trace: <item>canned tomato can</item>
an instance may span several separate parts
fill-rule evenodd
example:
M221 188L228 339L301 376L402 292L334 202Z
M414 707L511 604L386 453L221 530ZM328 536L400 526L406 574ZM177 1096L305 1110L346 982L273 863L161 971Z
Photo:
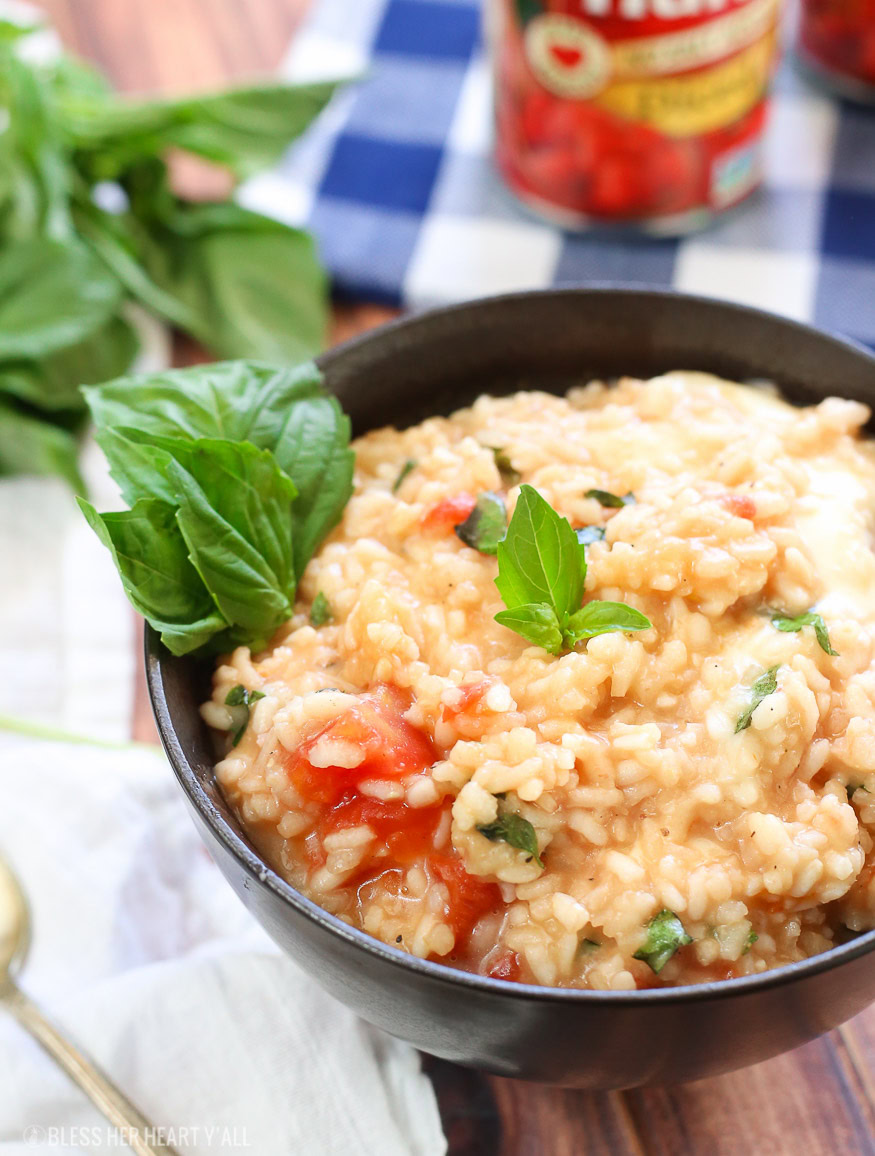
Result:
M799 12L797 54L807 70L839 94L852 99L875 103L875 0L802 0Z
M770 82L775 63L780 0L487 0L487 32L493 64L496 162L503 177L516 196L539 213L567 227L585 227L594 223L625 224L668 235L702 227L713 215L739 202L760 182L761 148Z

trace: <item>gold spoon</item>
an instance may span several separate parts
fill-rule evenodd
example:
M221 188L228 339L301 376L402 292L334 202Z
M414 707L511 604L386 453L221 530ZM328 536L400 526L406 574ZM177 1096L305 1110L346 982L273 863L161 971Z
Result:
M158 1131L88 1058L58 1032L37 1007L16 985L13 976L23 964L30 941L30 917L23 891L11 868L0 857L0 1006L5 1006L31 1034L67 1074L88 1096L114 1127L121 1131L123 1139L136 1156L177 1156L175 1150L165 1145L149 1143L148 1137Z

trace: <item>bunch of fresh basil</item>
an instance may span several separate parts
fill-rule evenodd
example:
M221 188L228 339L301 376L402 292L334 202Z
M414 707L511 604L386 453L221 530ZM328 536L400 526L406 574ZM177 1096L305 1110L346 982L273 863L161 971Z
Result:
M354 455L350 447L350 423L335 399L324 392L321 373L312 361L291 369L238 360L119 380L84 390L100 445L130 510L101 514L80 497L79 504L90 524L111 553L131 603L159 631L165 644L175 655L205 648L221 652L241 643L263 647L276 627L291 617L297 583L314 551L339 520L352 491Z
M337 84L273 84L174 100L122 100L100 75L69 55L37 64L21 48L30 30L0 20L0 234L0 473L57 473L81 490L75 434L85 413L78 387L115 377L130 367L138 342L125 313L130 299L195 337L215 354L293 363L314 353L323 343L326 321L326 282L309 235L229 202L197 203L180 198L171 190L165 158L169 150L182 150L223 166L239 180L275 162L329 100Z

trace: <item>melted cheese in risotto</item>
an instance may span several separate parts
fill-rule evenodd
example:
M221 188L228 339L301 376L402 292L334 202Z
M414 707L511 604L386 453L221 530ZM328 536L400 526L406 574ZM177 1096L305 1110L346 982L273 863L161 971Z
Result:
M741 976L808 957L875 923L875 558L872 540L875 452L858 433L870 414L861 404L835 399L800 410L763 391L680 371L646 382L593 383L560 398L540 392L481 398L470 408L404 430L380 429L357 440L355 490L341 522L305 570L294 616L259 655L240 648L218 666L203 718L216 729L243 733L215 770L225 795L263 855L293 886L348 923L408 952L490 976L541 984L621 990ZM497 558L464 543L455 531L484 490L498 495L512 512L526 482L576 529L588 527L586 598L622 601L647 615L649 629L602 634L557 657L498 623Z

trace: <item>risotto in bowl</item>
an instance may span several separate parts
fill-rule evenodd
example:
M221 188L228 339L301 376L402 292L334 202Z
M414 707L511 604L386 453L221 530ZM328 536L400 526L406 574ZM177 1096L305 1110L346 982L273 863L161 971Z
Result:
M242 646L216 663L205 695L187 663L151 651L151 685L164 740L221 864L272 933L363 1015L433 1052L506 1072L589 1086L614 1086L721 1071L799 1043L864 1006L875 993L870 930L875 924L875 450L864 432L875 373L868 355L796 325L733 307L654 293L566 291L467 306L404 323L329 355L325 373L356 421L354 492L339 523L306 567L293 616L258 653ZM531 344L518 362L510 335L528 327ZM574 1047L578 1032L598 1032L599 1049ZM218 760L193 712L198 697L201 718L218 741ZM626 324L627 370L611 333Z

